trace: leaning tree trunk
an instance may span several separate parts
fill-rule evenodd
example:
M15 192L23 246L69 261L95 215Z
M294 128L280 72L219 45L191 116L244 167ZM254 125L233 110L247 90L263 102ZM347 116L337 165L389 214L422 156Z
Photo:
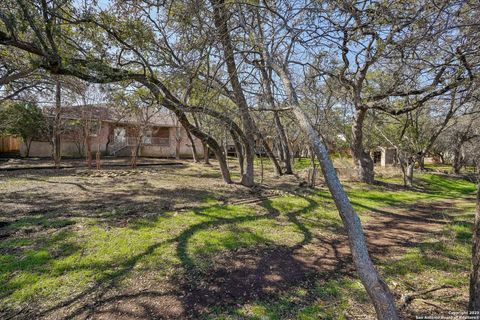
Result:
M213 7L213 18L215 26L217 30L218 37L223 48L224 57L230 82L237 107L238 107L244 128L247 143L245 146L245 158L246 162L245 171L241 181L242 185L250 187L254 185L254 168L255 146L255 136L257 129L248 109L248 105L239 79L235 60L233 47L231 41L228 26L229 15L224 0L210 0Z
M288 142L283 125L282 124L278 115L278 111L276 111L276 106L271 86L271 79L265 65L259 65L262 76L262 81L263 87L265 91L267 100L269 104L273 111L274 123L278 134L280 139L279 143L280 147L281 158L285 164L286 174L292 174L293 172L291 166L290 155L288 149ZM280 166L278 162L266 141L262 139L263 144L268 156L271 160L275 167L276 175L282 175L282 171ZM271 71L271 68L268 69Z
M359 218L352 206L344 189L337 175L334 167L327 150L320 136L311 123L307 116L300 107L297 97L287 71L276 65L276 70L282 79L285 91L289 99L294 114L298 121L299 125L307 135L315 153L320 163L323 175L348 234L349 244L355 266L361 280L374 305L378 319L385 320L395 320L399 318L395 305L395 300L387 285L379 275L369 255L361 223Z
M179 107L177 102L162 98L162 94L158 86L162 84L158 82L150 82L143 79L137 79L142 83L147 86L160 102L162 100L162 105L168 109L173 111L181 125L192 134L196 137L201 140L202 144L207 147L206 153L206 157L208 157L208 149L210 148L214 153L217 159L224 182L230 185L232 182L225 155L222 149L216 140L212 137L201 130L196 126L191 124L184 112Z
M232 182L225 155L221 147L215 139L201 130L196 126L192 125L185 114L181 109L180 102L175 99L162 84L162 83L153 79L146 80L142 78L137 78L138 81L148 87L158 100L161 101L163 106L174 112L178 120L186 130L189 130L191 134L200 139L203 144L212 149L218 161L223 180L226 184L231 184ZM167 95L169 98L165 98L164 95ZM162 92L159 91L161 87ZM207 149L207 155L208 153L208 147ZM173 98L171 101L170 98Z
M469 311L480 311L480 166L477 166L478 181L476 203L476 211L475 216L473 233L472 240L472 267L470 277L470 286Z
M207 146L205 157L208 159L208 153L210 148L215 155L217 160L219 163L220 170L222 174L222 177L225 183L230 184L232 183L230 172L228 168L227 160L222 148L214 138L200 130L200 129L190 123L184 112L177 108L168 101L164 100L164 106L165 106L174 112L180 122L186 130L188 130L195 136L201 140L203 144Z
M356 168L357 168L360 181L365 183L370 184L374 183L374 164L372 159L369 153L365 151L363 144L363 124L367 111L366 109L359 109L356 113L354 123L352 127L352 141L351 148Z
M196 164L198 162L198 158L195 144L194 140L190 132L186 129L185 128L187 136L191 144L192 154L193 159Z
M240 176L243 176L244 172L244 158L242 146L240 139L237 134L233 129L230 129L230 133L235 147L236 153L238 160L240 171Z
M282 175L282 171L279 163L275 156L270 147L263 137L260 137L262 143L263 149L264 147L265 152L271 161L274 167L275 173L275 175L280 176Z

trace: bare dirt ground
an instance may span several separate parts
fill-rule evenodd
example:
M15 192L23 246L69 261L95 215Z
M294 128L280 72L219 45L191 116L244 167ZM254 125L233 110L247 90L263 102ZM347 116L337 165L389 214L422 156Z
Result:
M343 230L319 234L304 226L297 212L287 214L289 221L300 227L304 240L294 246L270 245L230 250L216 256L209 267L201 272L189 268L186 263L183 271L161 281L139 277L120 287L113 281L96 286L44 310L32 310L8 315L4 318L85 319L200 319L217 307L237 306L246 302L259 300L274 301L292 286L306 288L307 293L300 298L306 303L315 299L315 291L308 290L312 283L345 277L355 277L354 267L350 257L347 238ZM100 221L104 219L116 226L127 224L133 219L155 215L159 208L181 212L200 205L205 199L210 197L225 204L239 204L257 206L263 201L280 196L287 190L301 194L303 190L296 177L268 178L264 187L252 191L237 185L226 186L220 181L217 171L187 162L171 164L162 166L159 161L153 166L145 166L133 171L114 166L107 166L100 172L68 167L55 173L53 180L51 169L0 171L0 182L8 181L0 198L2 223L10 223L28 215L55 212L65 218L87 214L92 217L103 208L117 207L122 214L117 217L96 217ZM446 222L438 212L456 210L451 201L443 202L420 202L400 208L387 207L370 211L364 228L370 251L376 262L402 255L407 247L415 247L427 237L439 233ZM372 307L366 302L349 311L349 318L370 318L374 316ZM440 306L413 305L402 312L407 319L418 310L435 311ZM269 206L267 216L274 218L281 213ZM180 249L184 240L181 235L174 239ZM3 232L2 239L16 236ZM120 271L119 276L130 271L128 267ZM461 308L462 305L447 304L448 307ZM399 299L402 292L393 287ZM28 230L33 234L42 230ZM11 177L21 177L17 181ZM145 161L145 165L154 163Z

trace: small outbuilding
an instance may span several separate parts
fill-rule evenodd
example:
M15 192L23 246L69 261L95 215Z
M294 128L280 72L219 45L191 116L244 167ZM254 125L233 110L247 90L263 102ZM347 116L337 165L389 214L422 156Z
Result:
M386 147L380 146L372 150L371 149L371 154L373 161L374 159L374 164L382 166L382 167L394 165L396 164L396 156L397 152L396 148L392 147Z

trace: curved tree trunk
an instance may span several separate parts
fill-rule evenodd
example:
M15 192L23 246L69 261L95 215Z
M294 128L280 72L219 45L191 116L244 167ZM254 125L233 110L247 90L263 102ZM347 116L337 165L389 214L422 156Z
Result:
M478 181L476 202L476 210L472 240L472 267L470 277L470 285L469 290L470 292L469 305L468 307L469 311L480 311L480 167L477 167Z
M308 137L315 153L320 162L325 181L331 193L344 225L347 230L350 248L355 266L361 280L374 305L378 319L385 320L397 320L399 317L395 305L395 300L387 285L379 275L369 255L360 220L349 200L337 175L334 167L327 150L320 136L311 123L306 115L300 107L297 97L287 71L277 66L276 70L281 77L294 114L298 121L300 127L304 130Z
M223 180L226 184L231 184L232 182L225 155L221 147L214 138L201 130L196 126L191 124L181 107L180 102L170 100L164 97L160 91L160 88L170 99L170 97L174 98L161 82L150 79L148 80L141 77L136 80L148 87L161 103L165 107L173 112L182 126L197 138L201 140L202 144L206 145L206 159L208 159L208 149L210 148L214 153L218 161Z
M356 113L354 123L352 127L352 141L351 148L355 164L358 171L359 180L365 183L370 184L374 183L374 164L372 159L369 153L364 150L363 143L363 124L367 111L366 109L359 109Z
M190 131L193 135L200 139L207 147L207 152L206 157L208 157L208 148L212 150L216 157L219 164L220 170L222 174L223 179L225 183L231 184L232 182L225 155L221 147L214 138L209 135L205 133L195 126L191 124L186 116L180 109L176 108L173 104L168 101L164 100L163 105L174 112L178 119L185 129Z

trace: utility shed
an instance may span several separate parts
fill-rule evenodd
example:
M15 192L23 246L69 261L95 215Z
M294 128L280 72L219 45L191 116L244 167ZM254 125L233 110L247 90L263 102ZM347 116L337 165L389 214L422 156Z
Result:
M396 149L392 147L387 147L379 146L371 151L371 155L374 161L374 163L383 167L392 165L396 164Z

